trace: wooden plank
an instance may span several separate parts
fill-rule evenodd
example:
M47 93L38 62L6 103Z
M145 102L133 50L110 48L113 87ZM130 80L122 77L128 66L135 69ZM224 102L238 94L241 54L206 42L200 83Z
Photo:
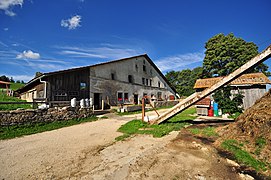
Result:
M205 89L203 92L195 93L191 95L170 109L159 117L154 119L149 123L153 124L158 124L162 122L167 120L177 114L193 105L197 102L214 92L218 89L229 83L234 80L240 76L246 71L254 67L271 57L271 46L267 47L264 51L253 58L249 61L233 72L219 81L215 84L209 88Z

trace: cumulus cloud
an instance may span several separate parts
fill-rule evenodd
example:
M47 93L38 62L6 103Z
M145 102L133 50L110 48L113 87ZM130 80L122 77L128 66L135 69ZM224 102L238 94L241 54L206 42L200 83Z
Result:
M40 54L39 53L35 53L30 50L26 51L22 51L24 52L19 54L15 57L18 59L40 59Z
M20 5L22 8L23 2L25 0L1 0L0 3L0 10L4 10L6 15L10 16L14 16L17 14L13 12L12 9L15 6Z
M155 62L157 66L158 66L160 70L164 72L166 71L175 70L179 70L184 67L191 64L203 61L204 57L204 53L196 52L195 53L191 53L181 54L173 56L165 57L156 61Z
M81 16L80 15L76 15L70 18L71 19L61 20L61 26L63 27L67 27L69 30L76 29L76 28L81 26L80 24L81 20Z

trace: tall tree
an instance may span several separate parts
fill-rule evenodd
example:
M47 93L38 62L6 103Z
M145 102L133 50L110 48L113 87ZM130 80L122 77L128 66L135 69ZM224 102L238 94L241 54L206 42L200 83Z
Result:
M202 72L202 67L198 67L191 70L189 69L185 69L181 71L171 71L167 73L166 74L165 76L171 84L176 90L180 96L188 96L192 94L192 93L196 91L193 89L196 79L197 79L201 76Z
M203 61L203 77L225 76L237 69L248 61L252 58L258 54L258 47L252 42L247 42L240 38L235 37L233 33L227 35L221 34L216 35L209 39L205 45L206 50L205 53L205 57ZM249 72L262 72L268 75L267 71L269 67L262 63L258 66Z

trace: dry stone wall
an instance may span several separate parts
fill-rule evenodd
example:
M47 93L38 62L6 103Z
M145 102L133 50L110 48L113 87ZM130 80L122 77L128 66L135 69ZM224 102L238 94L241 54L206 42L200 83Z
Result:
M3 126L15 125L31 123L47 122L60 121L68 120L78 118L84 118L92 116L93 114L92 110L87 108L81 108L83 109L69 107L65 107L63 108L56 108L58 109L53 108L40 110L40 109L17 110L9 111L0 111L0 125Z

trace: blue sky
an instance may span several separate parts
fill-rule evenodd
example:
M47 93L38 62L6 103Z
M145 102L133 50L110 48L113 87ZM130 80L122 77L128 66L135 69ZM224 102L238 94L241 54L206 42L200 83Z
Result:
M6 75L15 79L27 81L31 79L37 71L48 72L75 67L89 65L116 59L147 53L150 57L164 73L171 70L180 70L200 66L204 57L204 47L206 40L219 33L227 34L233 32L235 36L240 37L247 41L255 43L261 51L271 44L271 0L228 0L224 1L210 0L203 1L199 0L184 1L180 0L169 0L165 1L145 0L130 1L124 0L42 0L0 0L0 75ZM271 59L265 62L271 67Z

